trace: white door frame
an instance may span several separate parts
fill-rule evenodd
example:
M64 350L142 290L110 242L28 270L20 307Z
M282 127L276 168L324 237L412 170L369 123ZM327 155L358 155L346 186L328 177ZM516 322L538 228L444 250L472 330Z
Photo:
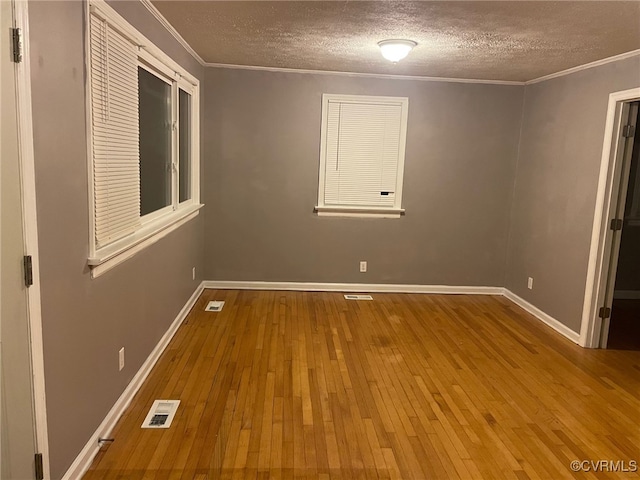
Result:
M36 443L36 451L42 454L44 479L50 478L49 452L45 388L40 285L38 241L35 184L35 175L32 114L28 9L27 0L12 0L14 5L14 26L22 30L23 38L23 57L21 62L16 64L15 74L18 117L18 145L20 157L20 168L22 188L22 207L25 250L32 257L33 275L33 284L27 290L27 301L31 347Z
M623 103L640 100L640 87L627 90L611 93L609 97L597 193L586 282L581 326L579 342L581 346L589 348L598 348L600 344L601 329L602 323L598 313L603 294L603 277L609 274L604 259L608 252L607 236L609 232L609 220L616 206L612 200L617 192L613 192L618 158L619 139L623 125L621 123Z

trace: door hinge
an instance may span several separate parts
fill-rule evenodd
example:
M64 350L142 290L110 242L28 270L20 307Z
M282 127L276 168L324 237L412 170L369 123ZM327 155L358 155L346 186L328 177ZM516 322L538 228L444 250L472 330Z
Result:
M635 134L635 126L630 124L623 127L622 132L624 138L629 138L634 136Z
M32 257L29 255L23 257L24 273L24 279L26 288L33 285L33 274Z
M623 220L621 219L615 218L611 220L610 227L611 230L616 231L622 230L623 226Z
M611 314L611 308L607 307L602 307L599 309L599 313L598 315L600 318L605 319L609 318Z
M36 480L44 480L43 458L42 454L40 453L36 453L35 456L35 470Z
M23 45L22 30L19 28L11 28L12 59L14 63L20 63L23 58Z

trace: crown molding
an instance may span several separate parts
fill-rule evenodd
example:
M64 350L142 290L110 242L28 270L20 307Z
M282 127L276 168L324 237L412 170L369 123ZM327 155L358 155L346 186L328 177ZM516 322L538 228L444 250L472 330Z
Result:
M201 66L206 66L206 62L202 58L190 45L178 32L171 24L152 3L151 0L140 0L141 2L147 9L179 43L187 52L193 56L196 61L198 61Z
M640 55L640 49L639 49L609 57L582 65L574 67L554 73L531 80L524 83L525 85L529 85L538 83L560 77L572 74L581 71L618 61L633 57Z
M405 75L383 74L351 72L320 70L314 70L291 68L255 66L215 63L205 63L204 67L214 68L248 70L287 73L339 76L402 80L436 82L464 83L481 84L523 86L526 82L516 81L473 79L438 77L419 76Z

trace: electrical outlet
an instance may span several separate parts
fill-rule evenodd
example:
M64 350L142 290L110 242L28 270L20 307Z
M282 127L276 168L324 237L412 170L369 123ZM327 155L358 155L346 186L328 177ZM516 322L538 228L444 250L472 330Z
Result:
M124 368L125 364L125 350L123 346L119 351L119 371L120 371Z
M195 280L196 278L196 269L195 265L192 269L192 280Z
M528 289L533 289L533 281L534 281L532 277L528 277L528 281L527 285Z
M360 272L363 273L367 272L367 261L360 261Z

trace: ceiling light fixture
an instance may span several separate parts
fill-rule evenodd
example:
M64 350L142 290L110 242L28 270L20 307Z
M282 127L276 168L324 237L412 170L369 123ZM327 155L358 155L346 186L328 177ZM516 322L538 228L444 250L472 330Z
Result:
M417 42L411 40L393 39L378 41L378 46L380 47L382 56L389 61L396 63L406 57L409 53L417 44Z

